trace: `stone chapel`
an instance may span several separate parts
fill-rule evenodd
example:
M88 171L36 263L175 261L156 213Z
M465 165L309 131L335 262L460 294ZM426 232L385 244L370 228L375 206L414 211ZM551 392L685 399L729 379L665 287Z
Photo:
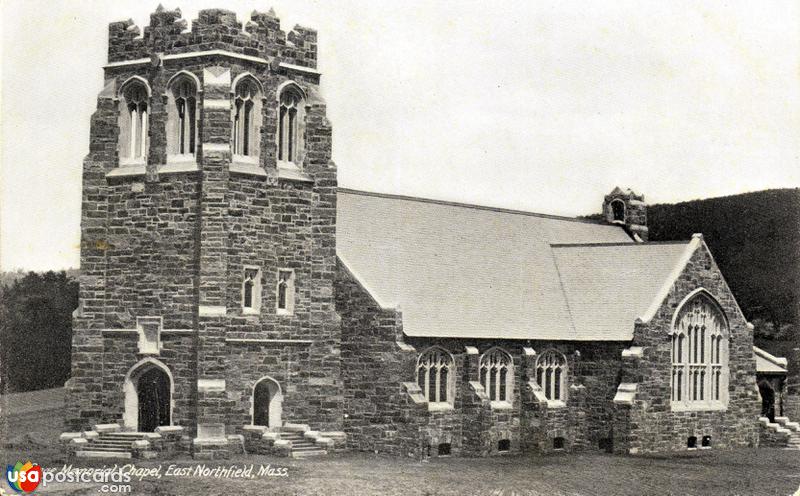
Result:
M644 196L618 187L602 200L603 222L337 188L337 168L331 159L331 127L319 86L316 31L298 26L284 33L274 12L254 12L243 26L232 11L202 9L188 30L179 10L157 9L142 32L130 21L110 23L105 83L91 119L90 151L83 164L80 305L74 316L72 376L67 386L66 446L74 453L89 456L154 456L168 450L185 451L199 458L224 458L241 451L299 456L349 449L413 456L470 455L585 450L636 453L758 445L760 404L752 332L701 235L682 242L649 243ZM760 354L772 366L785 369L785 360Z

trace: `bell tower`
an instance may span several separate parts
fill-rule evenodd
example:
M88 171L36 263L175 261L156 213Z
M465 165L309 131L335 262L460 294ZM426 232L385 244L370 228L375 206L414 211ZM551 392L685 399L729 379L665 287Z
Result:
M319 87L321 75L317 68L317 33L298 25L286 33L274 12L253 12L244 27L233 12L221 9L201 10L189 29L180 12L159 7L142 31L130 21L111 22L104 87L91 120L90 150L83 164L80 306L74 317L72 376L68 384L66 424L70 430L86 430L97 424L117 424L121 430L138 431L181 427L193 439L192 454L224 457L229 437L268 418L270 428L280 419L322 431L341 431L343 407L339 356L340 330L332 293L336 266L336 168L331 159L331 128ZM149 393L143 385L157 375L170 395ZM257 402L257 384L271 384L272 392Z
M607 222L624 226L630 235L638 241L644 242L648 240L647 213L647 207L643 195L639 195L630 189L623 189L616 187L611 193L605 196L603 206L603 216Z

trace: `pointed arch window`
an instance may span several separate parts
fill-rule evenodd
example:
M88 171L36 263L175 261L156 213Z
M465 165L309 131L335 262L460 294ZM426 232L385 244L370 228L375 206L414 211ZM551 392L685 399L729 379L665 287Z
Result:
M302 156L305 112L304 95L301 89L295 83L289 83L280 91L279 99L277 139L278 147L277 155L279 164L283 166L291 165L299 167L302 163Z
M123 164L128 163L145 163L148 147L148 138L149 90L142 81L134 80L125 84L121 92L119 123L120 132L119 139L120 162Z
M452 356L441 348L435 347L423 352L418 359L417 370L417 382L430 406L436 407L453 404L454 394L454 362Z
M673 409L710 409L722 407L727 403L728 361L728 324L718 305L706 294L701 292L690 299L678 309L670 338L671 342L672 369L671 374L671 400Z
M494 348L485 353L481 358L480 363L480 375L479 379L485 390L488 397L493 403L500 402L511 403L511 399L513 395L513 361L510 355L502 349Z
M537 383L543 391L548 401L555 402L566 402L567 364L565 356L561 353L555 350L548 350L538 357L536 367L536 373Z
M261 305L261 270L257 267L245 267L244 272L244 276L242 286L242 307L243 313L259 313Z
M177 158L184 160L194 160L197 140L197 121L198 117L197 106L197 95L198 89L195 83L190 77L183 75L176 78L170 85L168 93L167 153L168 161Z
M289 315L293 314L294 306L295 282L295 274L293 270L289 269L283 269L278 271L278 281L276 291L276 301L277 313L280 315Z
M259 154L261 121L261 93L257 83L252 77L248 76L241 79L236 85L234 92L233 128L232 143L232 149L235 160L251 162L256 162Z

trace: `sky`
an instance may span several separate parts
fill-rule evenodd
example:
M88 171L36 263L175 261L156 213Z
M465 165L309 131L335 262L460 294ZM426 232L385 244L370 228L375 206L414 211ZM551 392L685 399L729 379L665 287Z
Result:
M190 24L200 9L222 6L237 13L240 21L248 21L250 11L274 8L286 31L298 23L319 30L319 67L334 133L334 155L341 187L465 202L570 216L599 212L603 196L618 185L644 194L648 203L669 203L766 189L800 186L800 4L794 1L613 1L518 1L514 2L346 0L324 1L183 0L174 5L167 0L165 8L179 7ZM2 0L2 53L0 207L0 270L78 267L82 159L88 152L89 120L103 83L102 65L107 61L107 23L132 18L143 29L158 4L137 0Z

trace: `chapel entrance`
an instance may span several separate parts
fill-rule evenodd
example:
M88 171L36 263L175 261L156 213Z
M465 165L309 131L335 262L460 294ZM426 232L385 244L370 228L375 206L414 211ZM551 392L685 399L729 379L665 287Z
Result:
M759 392L762 400L762 405L761 416L768 418L770 422L774 422L775 414L775 391L770 381L766 379L761 379L758 383Z
M276 428L282 425L281 419L282 409L282 394L279 384L274 380L266 376L255 385L253 393L253 425Z
M159 426L170 425L170 379L164 371L152 365L140 374L136 385L138 404L138 424L137 431L142 432L153 432Z

